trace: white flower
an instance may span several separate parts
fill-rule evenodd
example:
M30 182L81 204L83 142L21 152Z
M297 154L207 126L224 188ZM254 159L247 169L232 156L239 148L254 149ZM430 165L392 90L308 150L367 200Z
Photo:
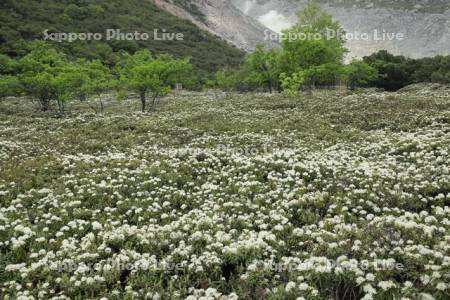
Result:
M5 269L8 272L13 272L21 270L25 270L24 269L26 265L25 263L20 263L22 264L15 264L7 265Z
M367 274L366 275L366 279L369 281L374 281L375 279L375 278L374 274L370 273L369 273Z
M435 298L431 295L426 293L422 293L419 295L419 299L422 300L435 300Z
M405 281L404 284L405 287L408 288L412 288L413 287L413 283L410 281Z
M284 227L282 225L278 224L275 226L274 225L274 230L279 231L283 231L284 229Z
M378 293L376 291L371 284L367 284L363 286L363 291L367 293L368 294L374 294Z
M373 298L372 294L367 294L360 299L362 300L373 300Z
M356 280L357 285L359 285L363 283L363 281L364 283L366 279L365 278L360 276L360 278L359 276Z
M299 290L303 291L308 290L309 286L307 283L301 283L298 288L299 288Z
M294 282L288 282L285 289L288 293L289 292L294 289L295 289L296 285L296 283Z
M103 225L100 223L96 221L95 221L93 222L92 223L92 228L95 230L101 230L103 229Z
M388 290L396 286L394 282L390 281L381 281L378 283L378 287L379 287L386 291L387 290Z

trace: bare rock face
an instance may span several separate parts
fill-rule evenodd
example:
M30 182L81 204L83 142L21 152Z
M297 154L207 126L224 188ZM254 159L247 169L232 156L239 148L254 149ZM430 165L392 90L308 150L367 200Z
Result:
M244 50L249 51L253 50L258 43L262 43L270 47L275 47L279 45L277 41L264 40L267 31L272 32L251 17L246 15L229 1L215 0L195 0L187 1L190 5L194 5L196 10L200 11L204 15L200 18L192 14L186 7L182 7L172 0L154 0L155 4L161 8L179 17L188 19L201 28L205 29Z
M316 0L326 10L342 24L346 33L347 43L350 53L348 58L369 55L379 50L385 49L394 54L416 58L430 56L450 54L450 1L444 0ZM177 0L152 0L160 7L180 17L189 19L203 29L219 36L246 51L252 51L258 42L270 47L279 46L279 41L274 33L290 27L297 19L296 12L305 6L310 0L193 0L182 2L187 3L188 7L192 6L203 15L202 19L192 14L186 6L182 7Z
M264 41L264 31L268 29L252 18L246 15L234 6L230 1L212 0L198 0L192 2L197 3L198 6L207 18L207 25L220 36L238 46L246 50L253 50L257 43L264 43L270 46L274 46L278 43L274 41Z
M330 1L318 0L319 4L343 25L348 42L347 46L350 51L350 57L363 57L379 50L385 49L394 54L416 58L441 54L446 55L450 54L450 0L417 0L413 1L399 0L338 0ZM277 31L287 28L296 22L296 12L304 7L309 2L305 0L231 0L231 2L245 14L257 20L265 26Z

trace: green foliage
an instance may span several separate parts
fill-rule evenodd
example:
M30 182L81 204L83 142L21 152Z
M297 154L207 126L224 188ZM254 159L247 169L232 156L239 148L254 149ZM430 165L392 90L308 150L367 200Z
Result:
M344 32L339 23L335 21L315 3L310 3L306 8L298 13L298 22L291 28L285 31L283 36L282 49L268 51L259 46L253 53L248 56L243 69L239 74L244 76L243 81L255 86L272 88L274 82L283 88L289 94L295 94L300 88L323 87L335 86L338 82L346 82L351 89L374 86L390 91L398 90L410 84L422 82L432 82L444 84L450 83L450 56L437 56L433 58L412 59L393 55L384 50L364 58L363 61L354 61L347 65L343 65L343 58L347 52L343 36Z
M151 110L159 98L167 95L176 83L182 83L192 70L192 65L188 59L177 60L168 55L160 55L155 57L147 50L141 50L132 55L126 57L119 69L121 84L129 89L138 93L140 97L142 113L146 110L147 97L149 93L152 100Z
M280 75L281 85L283 89L284 94L288 96L296 96L298 95L300 90L303 86L306 80L306 76L304 72L303 71L299 71L290 75L283 73Z
M371 66L376 69L379 75L372 83L376 86L391 91L397 90L407 85L412 83L406 66L408 59L402 56L395 56L391 54L384 50L383 50L368 57L364 57L364 62L368 63Z
M6 55L0 54L0 74L16 74L18 70L19 65L17 61L12 59L8 56Z
M51 100L55 100L61 96L60 86L63 80L61 77L57 78L67 63L67 60L65 56L49 46L49 45L43 42L35 42L30 44L30 52L20 60L21 73L20 77L25 93L38 102L42 111L49 111Z
M64 115L66 103L77 97L83 99L93 95L100 95L113 87L115 83L109 69L98 60L93 61L79 60L75 62L69 62L65 55L59 52L44 42L36 42L30 44L30 52L20 60L20 67L22 72L19 76L25 93L30 96L39 103L41 110L46 111L50 110L51 102L56 101L58 105L59 112Z
M13 96L19 94L21 90L21 87L20 82L16 76L8 75L0 75L0 99L10 96Z
M56 69L56 74L50 82L50 86L54 88L55 93L54 98L57 102L59 111L62 115L65 113L65 104L77 96L84 83L88 81L88 77L79 66L71 63L67 63L62 66Z
M306 84L310 87L322 86L326 86L330 87L335 85L338 80L343 77L343 71L344 65L337 63L326 63L319 65L311 67L303 71L306 77Z
M206 20L205 16L199 9L196 5L197 4L192 3L192 1L188 0L176 0L172 1L178 6L184 9L199 20L203 22L206 22Z
M332 19L331 15L327 14L318 4L311 2L306 7L306 8L298 13L298 22L291 28L284 32L282 63L283 67L283 71L287 73L287 78L292 77L295 82L300 80L302 85L314 86L321 85L335 85L336 80L340 77L342 63L344 56L347 51L345 47L345 41L343 37L344 32L340 24Z
M344 72L347 82L351 89L355 89L357 87L365 87L378 78L377 70L375 68L364 62L359 60L354 60L349 64L344 67Z
M99 107L90 104L90 106L96 113L99 112L103 113L104 108L104 104L101 96L111 90L117 86L117 81L112 74L109 68L103 64L100 60L90 61L82 60L76 63L85 76L85 79L80 87L78 98L86 100L90 100L90 97L95 96L98 100Z
M283 32L282 49L265 50L262 46L258 46L253 53L248 56L241 75L245 77L243 81L256 86L264 87L269 90L283 88L288 95L295 95L302 87L328 86L334 86L342 76L343 72L342 62L346 51L343 35L344 31L338 22L334 21L331 16L321 9L319 5L312 2L303 10L298 12L298 22L291 28Z
M103 112L104 104L101 95L117 87L137 92L141 98L142 110L145 112L147 97L151 95L152 103L152 109L158 100L168 94L176 84L192 84L192 65L189 59L176 59L168 55L161 55L153 56L149 50L141 50L132 55L122 52L116 70L121 80L116 80L110 69L99 60L90 61L85 59L71 61L62 53L53 48L47 43L39 41L29 44L29 53L19 60L20 73L19 78L9 75L1 75L0 82L3 97L20 93L19 87L39 105L42 111L49 111L53 102L57 103L60 114L65 114L66 103L74 99L87 100L87 104L96 112ZM89 100L94 97L98 101L98 105Z
M88 61L83 60L78 62L78 63L89 79L88 81L83 84L83 92L87 95L98 95L103 93L115 87L116 83L111 73L109 68L103 64L100 60Z
M237 66L243 62L244 52L213 35L200 29L189 21L181 19L159 8L151 1L129 0L131 1L105 0L79 1L53 0L32 1L25 0L2 0L0 4L0 19L2 25L0 29L0 53L6 54L12 57L20 57L26 55L28 51L26 44L33 40L43 40L46 28L49 33L62 32L88 32L106 34L106 29L119 29L123 32L136 32L147 33L151 36L149 40L133 41L106 40L106 38L99 41L54 42L54 47L66 53L68 57L84 58L90 60L99 59L107 65L112 66L117 62L117 53L124 51L132 53L140 49L148 49L153 53L159 54L167 53L176 58L191 57L192 63L201 75L211 74L224 67L231 66ZM161 41L152 39L154 29L165 30L171 33L182 33L184 37L183 41ZM196 7L189 5L191 13Z
M347 51L345 47L345 41L343 37L344 32L340 24L332 19L331 15L327 14L320 6L312 1L306 8L298 13L298 22L291 28L284 31L283 48L283 68L286 72L291 73L326 64L341 64Z
M215 76L215 80L217 87L218 87L227 93L231 92L235 86L238 80L238 74L234 72L223 70L217 72Z
M395 56L384 50L364 58L363 61L354 61L347 65L343 65L343 59L347 51L345 47L344 32L340 24L333 20L331 16L321 9L318 4L311 2L306 8L298 13L298 22L291 28L283 31L282 49L270 50L265 50L262 46L258 46L253 53L248 56L243 68L236 75L240 81L254 87L263 87L271 91L273 87L279 86L286 90L287 94L294 95L300 88L323 86L334 86L340 82L346 82L350 88L375 86L390 91L394 91L413 83L426 82L432 82L446 84L450 83L450 56L437 56L433 58L411 59L401 56Z
M244 67L248 72L246 81L250 84L260 86L265 86L271 93L273 89L279 89L279 78L281 71L280 65L281 49L277 49L265 50L262 45L257 45L256 49L247 57L246 62Z
M379 76L371 82L372 85L392 91L394 91L404 87L410 84L424 82L431 82L445 84L450 83L450 78L447 76L450 71L450 56L438 56L431 58L412 59L401 56L396 56L391 54L384 50L383 50L368 56L364 57L364 61L377 70Z

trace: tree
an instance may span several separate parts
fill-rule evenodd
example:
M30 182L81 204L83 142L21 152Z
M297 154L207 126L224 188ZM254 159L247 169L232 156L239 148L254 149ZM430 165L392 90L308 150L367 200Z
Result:
M447 83L447 79L445 75L447 75L438 71L432 73L430 78L431 82L440 83Z
M281 50L277 49L265 50L263 45L257 45L255 50L248 56L244 66L248 70L248 74L246 79L248 83L253 84L259 86L266 86L270 93L274 88L278 88L279 84L280 68L280 58Z
M15 60L14 60L8 56L3 54L0 54L0 74L12 75L17 73L19 65L17 61Z
M423 71L426 70L422 67L420 67L420 63L416 61L408 59L403 56L395 56L384 50L383 50L363 58L364 62L375 68L378 74L377 79L373 81L374 86L390 91L394 91L404 87L414 82L413 79L413 74L415 67ZM423 74L416 74L422 78ZM426 75L429 79L432 74ZM425 74L429 74L428 70ZM412 64L418 64L415 66Z
M174 84L183 82L192 70L192 65L188 59L177 60L168 55L160 55L154 58L148 50L143 50L135 53L134 55L125 57L125 60L119 65L120 81L123 86L138 93L140 98L142 112L146 111L147 97L150 96L152 103L150 109L153 109L158 99L168 94Z
M369 56L364 57L363 60L367 63L371 65L375 64L381 61L387 63L392 63L401 64L405 63L409 60L403 56L396 56L390 53L386 50L381 50Z
M390 54L385 51L381 51L368 57L363 58L364 62L368 63L371 67L375 68L378 74L377 78L372 83L377 87L382 88L389 91L395 91L413 83L412 75L412 71L408 69L409 60L401 56L394 56Z
M282 43L283 49L283 54L282 59L283 69L286 73L290 74L313 67L325 64L341 64L347 51L345 47L344 32L340 24L332 19L331 15L322 10L318 4L311 2L306 8L298 13L298 22L291 28L283 31L283 39Z
M82 93L85 86L96 84L97 80L93 77L99 76L99 72L92 74L96 70L91 70L95 65L94 63L89 65L81 63L73 63L68 61L65 55L57 51L44 42L35 42L30 45L30 52L20 60L20 66L22 73L19 77L25 93L37 101L42 111L46 111L50 110L52 101L56 101L60 115L65 113L66 103Z
M219 87L219 86L216 79L214 78L206 80L205 85L206 88L212 90L216 99L218 98L218 94L217 90Z
M215 79L216 83L218 87L224 91L227 97L228 97L229 94L233 89L237 82L238 76L238 74L233 72L223 70L216 72Z
M335 63L325 63L317 66L313 66L303 71L305 78L305 85L314 88L317 86L323 86L330 87L335 86L337 81L343 76L343 65Z
M38 102L42 111L48 111L50 108L51 101L56 99L57 89L55 85L58 81L56 77L61 70L67 63L65 55L61 54L44 42L38 41L40 42L31 43L29 47L30 52L20 60L20 68L22 72L20 76L20 80L24 89L24 92Z
M17 77L16 76L8 75L0 75L0 99L6 98L6 97L10 96L14 96L20 93L21 88L20 83Z
M348 84L353 91L357 87L365 87L378 78L378 74L376 69L372 67L368 64L360 60L353 60L350 64L346 65L344 69L344 73Z
M300 90L303 86L305 82L306 78L304 71L300 71L289 75L285 74L287 73L282 73L280 76L281 84L283 89L283 93L288 96L297 96Z
M84 7L76 6L78 5L71 3L73 4L70 4L65 8L64 13L72 19L77 20L82 20L90 16L90 12L89 8L91 7Z
M95 113L103 113L104 109L104 105L102 95L106 92L112 89L117 85L117 81L116 81L111 73L110 69L106 66L99 60L90 61L80 60L77 64L81 69L86 76L80 87L78 95L80 98L84 98L88 100L89 106L93 109ZM99 105L91 104L88 98L95 96L97 100Z
M66 103L70 101L76 97L79 93L85 83L89 81L88 75L84 72L85 70L79 66L71 63L68 63L58 69L55 75L50 83L53 87L55 92L54 95L54 99L57 101L59 112L62 116L65 114Z
M260 45L248 56L242 70L233 76L222 72L217 73L216 79L222 82L222 87L226 90L235 85L236 76L244 74L244 82L250 85L265 86L271 93L274 88L278 89L281 87L289 89L289 93L296 92L303 86L308 85L313 87L317 85L325 85L330 86L335 85L336 80L342 76L343 57L348 51L345 47L344 31L339 23L333 20L331 16L323 10L318 4L311 2L303 10L298 12L298 21L292 28L283 31L282 49L266 50Z

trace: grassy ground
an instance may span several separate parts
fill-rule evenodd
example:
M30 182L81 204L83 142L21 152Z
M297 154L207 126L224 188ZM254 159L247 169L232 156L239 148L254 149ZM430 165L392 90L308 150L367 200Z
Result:
M53 297L83 299L140 299L145 298L178 299L207 297L201 299L361 299L417 298L423 293L443 300L449 298L450 248L450 173L450 98L448 89L413 90L396 93L320 91L293 99L273 94L217 96L212 94L184 93L168 97L151 114L138 113L138 100L132 99L119 103L109 99L104 115L94 115L84 103L73 103L65 119L36 112L25 99L10 99L0 104L0 298L32 297L46 299Z

